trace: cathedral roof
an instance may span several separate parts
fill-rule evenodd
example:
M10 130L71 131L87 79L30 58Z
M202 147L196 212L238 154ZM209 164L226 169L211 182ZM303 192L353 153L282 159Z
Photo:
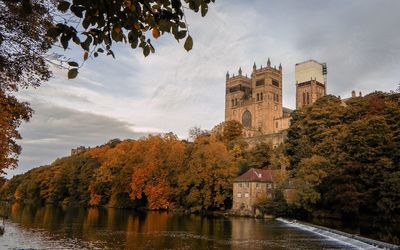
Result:
M270 170L258 169L252 168L240 176L235 179L235 182L247 181L248 182L273 182L273 180L272 171Z

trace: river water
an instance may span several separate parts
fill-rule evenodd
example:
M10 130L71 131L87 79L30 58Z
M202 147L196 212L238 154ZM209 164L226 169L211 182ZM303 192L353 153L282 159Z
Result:
M0 213L9 217L5 221L5 233L0 238L0 249L139 249L292 249L355 249L355 247L331 238L327 238L291 226L281 221L244 218L207 217L195 215L181 215L164 212L151 212L141 213L123 209L87 208L63 208L51 206L38 207L15 204L7 207L1 206Z

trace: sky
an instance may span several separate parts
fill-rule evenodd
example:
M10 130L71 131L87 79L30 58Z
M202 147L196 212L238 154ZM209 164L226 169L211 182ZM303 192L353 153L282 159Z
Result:
M183 42L179 43L167 34L152 42L157 52L145 58L140 50L133 50L123 43L114 47L116 59L104 55L87 61L76 79L68 80L66 71L52 66L54 77L38 88L23 90L18 96L21 100L28 101L35 112L30 122L22 124L20 131L23 137L19 142L23 148L18 168L7 172L7 179L35 167L49 164L58 158L69 155L72 147L101 145L114 138L127 139L137 139L150 134L173 132L183 139L188 138L188 130L197 125L204 129L210 129L224 120L225 73L236 73L241 66L244 74L250 74L254 61L258 66L265 65L269 57L275 66L283 65L283 103L285 107L295 108L294 64L311 59L328 63L328 93L343 97L349 97L352 91L367 93L377 90L384 91L396 90L400 81L400 14L400 0L282 0L217 0L210 7L207 16L202 18L199 13L186 13L190 31L195 43L191 52L185 52ZM74 47L65 51L55 48L51 51L60 53L73 60L82 61L82 51Z

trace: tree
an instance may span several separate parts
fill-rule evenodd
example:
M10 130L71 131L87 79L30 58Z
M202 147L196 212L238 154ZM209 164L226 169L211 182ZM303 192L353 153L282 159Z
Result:
M49 11L52 6L52 1L42 1L38 0L26 1L20 1L2 0L0 3L0 81L0 91L16 91L21 88L25 88L31 86L37 87L44 81L48 80L51 75L46 59L45 55L55 40L45 35L47 31L52 25L53 20Z
M299 207L301 207L309 211L313 211L313 206L321 199L321 195L318 189L318 186L327 175L330 165L329 161L322 157L315 155L309 158L304 158L299 164L293 181L296 191L294 198L294 203Z
M21 88L26 88L30 86L37 87L43 81L48 80L51 75L46 60L45 54L51 46L53 39L46 36L47 29L51 26L52 18L48 11L52 3L51 1L45 2L37 0L29 1L18 1L4 0L0 2L0 127L0 175L4 173L4 169L9 168L15 168L18 162L17 158L21 151L21 147L16 143L15 139L22 139L17 129L23 121L28 121L31 116L32 111L29 107L28 103L20 102L14 97L10 95L10 92L17 91Z
M0 90L0 175L5 173L4 170L8 168L12 169L17 167L18 161L18 156L21 151L21 147L17 144L16 140L21 139L21 136L17 130L20 125L22 121L29 121L32 114L32 110L29 107L27 103L20 102L14 97L6 94Z
M223 137L224 141L228 142L228 143L238 138L242 135L243 129L243 127L241 123L237 121L233 120L229 121L227 121L224 123L223 132Z
M64 49L68 48L71 41L83 49L83 57L85 61L91 55L95 57L104 52L114 57L112 46L114 42L124 42L134 49L139 47L142 49L144 56L148 56L150 52L154 53L155 49L151 42L150 35L155 39L166 33L172 34L177 41L185 39L184 48L188 51L192 49L193 45L193 40L189 32L185 16L185 10L200 11L202 16L206 15L209 5L213 0L140 0L136 1L60 1L57 7L64 15L63 19L47 31L48 35L53 38L57 38ZM69 78L74 78L78 73L79 65L75 62L69 62L70 69L68 75ZM77 30L76 25L64 21L73 19L76 24L82 23L82 30Z
M195 141L192 149L189 153L188 169L180 176L179 181L181 190L184 194L184 206L192 211L211 210L223 210L227 208L232 195L232 182L237 173L237 169L234 161L223 142L218 141L214 136L201 136Z

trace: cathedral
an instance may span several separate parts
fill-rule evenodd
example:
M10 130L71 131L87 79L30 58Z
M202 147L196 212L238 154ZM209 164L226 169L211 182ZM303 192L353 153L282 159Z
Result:
M225 114L225 121L234 120L239 121L244 127L243 135L248 138L265 135L278 134L289 129L291 109L283 107L282 100L283 77L282 79L283 70L281 65L272 67L270 59L268 59L266 67L258 67L254 63L252 72L250 76L244 75L240 67L237 75L226 74ZM311 60L295 65L296 91L296 108L301 108L312 104L320 97L326 95L326 64L322 64L314 60Z

